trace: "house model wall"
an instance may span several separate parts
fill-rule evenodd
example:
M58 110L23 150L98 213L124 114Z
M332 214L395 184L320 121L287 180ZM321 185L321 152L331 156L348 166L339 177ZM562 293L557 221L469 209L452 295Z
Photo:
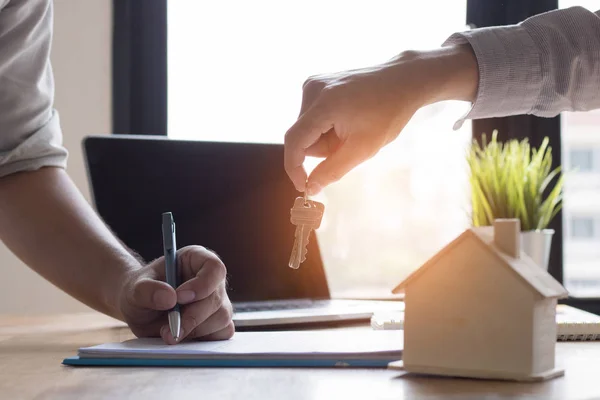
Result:
M493 227L468 229L394 289L394 293L405 292L403 369L411 372L482 378L521 380L539 380L561 375L563 371L555 367L556 328L556 299L568 296L564 287L520 250L520 220L497 220Z

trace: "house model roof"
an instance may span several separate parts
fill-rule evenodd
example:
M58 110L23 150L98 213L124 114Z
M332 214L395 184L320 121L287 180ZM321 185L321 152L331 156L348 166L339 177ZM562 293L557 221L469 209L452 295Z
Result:
M413 280L418 279L421 275L429 270L449 252L456 250L459 246L464 245L468 238L473 238L487 249L490 257L494 257L500 260L502 265L510 272L514 273L534 290L542 296L546 298L556 297L557 298L563 298L568 296L567 290L545 270L539 266L524 252L520 251L519 257L513 257L501 250L496 244L494 240L494 227L491 226L487 227L478 227L468 229L442 249L422 266L412 273L391 292L396 293L401 293Z

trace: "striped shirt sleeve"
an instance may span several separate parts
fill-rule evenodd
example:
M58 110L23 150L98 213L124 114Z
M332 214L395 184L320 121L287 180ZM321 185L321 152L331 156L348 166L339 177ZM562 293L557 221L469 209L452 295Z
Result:
M479 82L476 98L467 114L458 120L454 128L458 129L466 119L475 119L525 114L547 117L553 117L564 111L586 111L600 108L600 10L594 13L582 7L577 6L548 12L531 17L518 24L477 29L453 34L444 42L443 46L470 43L478 62Z

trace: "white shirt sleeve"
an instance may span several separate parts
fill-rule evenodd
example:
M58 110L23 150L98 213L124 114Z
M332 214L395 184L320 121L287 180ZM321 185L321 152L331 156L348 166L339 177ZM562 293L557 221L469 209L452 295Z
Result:
M582 7L577 6L536 15L516 25L482 28L451 35L442 45L470 43L478 62L479 84L476 98L469 112L455 124L455 129L459 128L465 119L475 119L524 114L530 114L542 117L553 117L564 111L585 111L600 108L600 11L593 13Z
M53 18L52 0L0 0L0 177L17 172L34 170L47 166L66 168L67 151L62 144L62 136L58 113L53 109L54 93L54 82L49 58L52 38Z

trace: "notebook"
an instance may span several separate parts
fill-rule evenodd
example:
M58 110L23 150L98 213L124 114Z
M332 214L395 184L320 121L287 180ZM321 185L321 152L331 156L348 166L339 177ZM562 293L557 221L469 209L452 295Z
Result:
M62 364L74 366L182 366L215 367L371 367L386 368L388 363L401 358L403 342L402 332L396 331L376 331L368 329L362 330L351 330L277 331L255 332L236 332L232 339L221 341L197 341L185 342L175 345L167 345L159 338L140 338L118 343L109 343L80 348L77 356L64 359Z
M557 333L557 339L560 341L569 341L600 340L600 316L568 305L560 304L557 307L557 312L556 317L558 326Z
M557 307L556 319L557 321L557 341L586 341L600 340L600 316L568 305L560 304ZM403 312L385 312L374 314L371 319L371 326L376 330L398 330L403 328Z

